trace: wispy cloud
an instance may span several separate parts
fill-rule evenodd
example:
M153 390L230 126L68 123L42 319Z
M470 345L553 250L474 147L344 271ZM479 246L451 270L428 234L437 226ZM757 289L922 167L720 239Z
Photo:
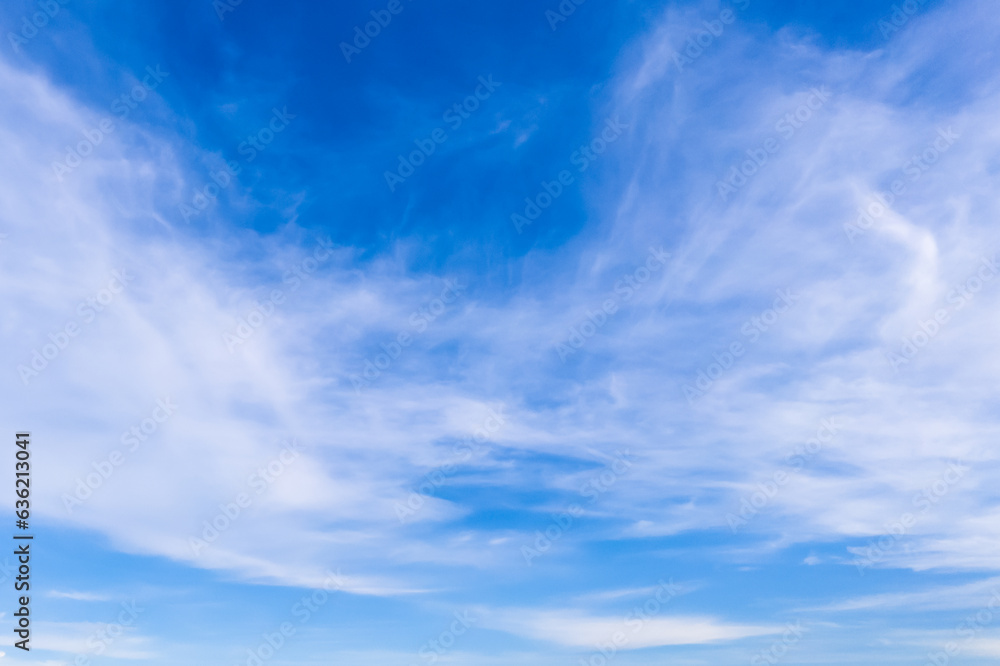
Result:
M81 601L107 601L111 599L111 596L96 593L69 591L58 591L54 590L48 592L47 596L55 598L60 598Z
M256 201L257 189L227 188L240 205L210 207L188 226L175 212L206 176L187 162L216 159L179 118L158 129L122 121L71 177L59 182L51 168L102 116L46 74L0 60L0 229L0 293L8 304L0 336L8 353L0 410L11 422L29 420L49 445L35 452L47 483L33 490L34 514L56 527L102 535L120 554L155 557L242 583L316 589L332 566L343 571L343 592L424 609L474 587L506 576L523 561L518 548L539 538L568 504L600 491L537 569L515 574L528 599L486 602L484 625L523 639L580 650L614 634L624 623L603 608L655 592L655 587L589 576L609 566L598 546L635 547L639 560L698 551L689 579L702 580L704 560L731 568L774 563L801 546L812 576L885 538L873 567L982 577L951 588L933 584L875 594L865 585L786 603L816 613L960 609L996 583L998 545L995 382L1000 363L994 332L1000 324L1000 282L979 273L1000 251L996 191L1000 90L993 52L999 18L987 2L967 0L928 8L889 41L866 47L831 46L793 24L773 32L744 2L668 6L626 44L594 101L583 141L602 152L529 230L542 240L515 254L485 232L480 242L495 266L426 258L435 238L424 230L393 240L383 252L339 242L318 262L321 233L303 226L309 202L331 189L330 182L275 178L281 205ZM719 644L781 634L784 621L730 622L718 611L651 617L627 648ZM527 152L545 134L544 117L489 117L488 129ZM534 597L566 570L606 591L566 593L583 609L552 609ZM675 54L728 7L735 12L695 59L678 68ZM59 624L46 644L54 651L77 651L81 627ZM631 465L620 481L601 481L609 460L627 448ZM290 437L304 445L296 464L268 471ZM745 501L756 516L735 536L726 518ZM143 428L163 395L178 405L171 419ZM559 345L597 319L584 345L560 359ZM776 293L790 289L801 298L772 322ZM747 179L724 201L717 190L732 168ZM103 300L115 270L135 275L122 292ZM712 386L692 403L683 388L702 372ZM51 591L52 600L107 601L95 592ZM820 422L843 423L834 439L812 447ZM597 145L607 118L619 118L629 130ZM505 212L524 205L521 189L488 205ZM506 79L511 104L542 104ZM118 648L137 659L153 653L138 637ZM938 484L955 460L969 468L958 483ZM400 521L397 509L417 495L422 506L412 520ZM193 553L190 540L211 530L218 535L204 552ZM279 221L264 232L247 220L261 210ZM411 212L421 206L417 176L406 184ZM113 454L128 448L137 428L144 438L120 466ZM647 263L651 246L671 255L653 272ZM577 229L565 243L547 244L549 230ZM918 349L899 367L891 358L908 344ZM252 333L235 347L226 340L242 326ZM464 284L460 299L441 300L451 284ZM483 429L493 414L503 414L503 428ZM558 31L561 38L587 19L581 15ZM378 380L356 389L371 364ZM552 174L572 163L558 150ZM483 149L498 173L510 166ZM247 103L212 104L235 114ZM942 133L955 140L931 154ZM68 512L67 496L88 500ZM863 234L844 233L862 219Z
M574 648L593 648L603 643L612 642L616 633L624 632L629 639L626 649L635 649L660 646L705 644L723 641L732 641L750 637L780 634L785 627L731 624L713 618L699 617L662 617L649 619L642 625L637 618L607 617L595 617L569 610L540 611L531 609L517 609L485 614L484 626L501 630L521 636Z

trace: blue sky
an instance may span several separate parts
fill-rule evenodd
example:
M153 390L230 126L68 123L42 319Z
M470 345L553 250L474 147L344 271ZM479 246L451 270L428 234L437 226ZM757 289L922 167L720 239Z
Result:
M0 409L9 430L31 429L34 449L34 648L28 656L7 642L0 660L31 664L478 664L987 664L1000 657L997 350L1000 296L1000 130L996 11L987 1L831 2L424 3L100 2L10 2L0 7L0 170L0 260L5 360ZM12 558L0 559L6 590Z

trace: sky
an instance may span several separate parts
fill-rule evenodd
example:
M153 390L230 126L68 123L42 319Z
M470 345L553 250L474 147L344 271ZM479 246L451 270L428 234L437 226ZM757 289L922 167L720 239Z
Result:
M816 3L773 0L465 3L416 0L342 2L9 0L0 7L0 344L0 415L8 433L32 432L32 651L13 647L15 556L0 556L4 662L43 665L424 665L990 664L1000 659L1000 406L995 389L1000 366L1000 123L1000 18L987 0ZM14 525L13 492L2 513Z

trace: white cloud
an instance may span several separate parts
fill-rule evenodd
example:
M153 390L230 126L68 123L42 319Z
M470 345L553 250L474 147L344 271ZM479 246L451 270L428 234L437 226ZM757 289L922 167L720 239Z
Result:
M47 593L49 597L75 600L82 601L106 601L110 599L110 597L106 595L88 592L66 591L62 591L52 590Z
M938 586L924 590L911 592L896 592L864 596L846 600L811 610L841 611L858 611L876 609L903 608L920 611L932 610L976 608L987 605L993 595L1000 594L1000 577L993 577L960 585Z
M663 646L704 644L760 636L779 634L786 628L726 623L713 618L684 616L670 617L592 617L576 611L564 610L542 611L527 609L484 612L483 626L504 631L523 637L550 642L573 648L593 648L609 642L624 650Z
M782 543L878 536L951 459L965 459L974 469L917 527L914 547L890 552L885 565L996 570L994 414L986 407L1000 363L992 331L1000 324L1000 280L982 290L899 375L884 360L996 246L995 221L1000 218L992 160L1000 146L995 82L989 79L977 98L923 109L904 102L900 85L932 57L961 73L947 32L960 30L959 14L941 10L883 53L827 52L785 34L752 48L738 31L718 43L718 58L750 57L762 66L758 79L733 82L700 60L684 78L663 68L667 29L654 30L624 69L612 107L635 127L606 160L613 203L570 249L532 253L521 262L526 286L502 298L470 289L358 398L349 382L382 343L411 328L408 316L441 293L443 275L411 274L396 256L360 265L349 249L339 253L293 292L280 276L306 258L302 230L291 224L267 238L248 231L199 232L184 230L160 200L175 201L196 178L174 159L174 138L122 126L61 184L52 177L51 162L96 116L38 76L0 65L0 134L10 158L0 165L0 223L4 232L1 292L9 305L0 334L13 359L2 388L3 414L34 422L48 445L37 453L51 481L36 497L45 518L107 534L120 550L160 555L263 582L313 586L332 563L344 571L350 592L388 595L433 588L433 574L400 581L392 566L417 562L498 569L519 561L521 539L482 530L460 539L449 522L475 506L429 499L416 529L401 526L394 509L428 472L449 459L451 440L473 435L490 409L503 409L507 423L491 439L521 453L570 455L597 465L627 443L639 462L594 510L616 521L600 537L651 536L705 528L726 529L726 516L831 414L850 422L829 448L776 496L749 528ZM819 82L834 88L834 98L725 206L714 198L719 166L739 159ZM673 260L578 352L593 363L561 366L553 348L657 244L670 242ZM842 228L887 178L950 124L963 136L908 192L894 213L851 245ZM768 306L776 288L801 290L803 299L691 408L680 388L732 341L745 341L740 325ZM30 357L124 266L137 279L25 388L13 368ZM117 447L122 432L142 421L164 395L179 404L173 416L71 515L61 499ZM188 542L241 493L253 493L247 478L275 457L289 435L309 448L199 557ZM575 491L580 471L559 470L528 479L526 470L486 456L462 484ZM650 624L648 645L727 640L772 630L684 617ZM234 355L223 342L259 295L281 287L288 299ZM583 638L566 615L539 615L556 642L575 646ZM738 98L739 113L702 118L707 91ZM997 18L967 2L981 20L968 39L991 41ZM580 617L591 630L606 630L608 619ZM461 364L439 350L448 344L461 350ZM535 631L509 620L515 634Z
M107 624L88 622L37 622L33 625L35 630L31 640L31 647L35 650L46 650L78 655L86 655L91 659L98 654L106 658L143 660L155 658L157 653L149 649L149 638L136 634L135 629L130 627L119 627L109 634Z

